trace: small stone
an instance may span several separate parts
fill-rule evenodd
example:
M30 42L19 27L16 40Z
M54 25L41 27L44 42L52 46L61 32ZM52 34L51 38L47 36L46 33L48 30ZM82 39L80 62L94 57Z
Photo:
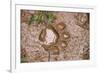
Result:
M67 42L66 41L62 41L61 44L61 45L63 48L67 47Z
M69 36L66 34L64 34L64 38L68 38Z
M63 40L64 39L68 39L70 36L68 32L63 32L62 35Z

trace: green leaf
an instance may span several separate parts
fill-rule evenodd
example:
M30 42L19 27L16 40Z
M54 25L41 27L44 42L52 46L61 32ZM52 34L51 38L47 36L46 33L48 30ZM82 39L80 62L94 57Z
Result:
M30 18L29 25L33 22L37 22L35 23L37 24L43 23L50 24L54 21L55 17L53 13L54 12L44 11L38 11L35 15Z

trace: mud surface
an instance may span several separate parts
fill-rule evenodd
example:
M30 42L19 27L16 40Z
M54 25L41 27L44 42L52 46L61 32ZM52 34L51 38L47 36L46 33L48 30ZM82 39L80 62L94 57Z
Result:
M76 60L88 60L90 55L89 54L89 21L89 15L88 13L68 12L53 12L56 17L55 21L49 26L44 25L46 24L41 24L37 25L33 23L32 25L28 25L28 22L31 16L32 15L36 12L35 11L21 10L21 43L21 61L22 63L27 62L40 62L55 61L59 61ZM49 30L51 31L46 31Z

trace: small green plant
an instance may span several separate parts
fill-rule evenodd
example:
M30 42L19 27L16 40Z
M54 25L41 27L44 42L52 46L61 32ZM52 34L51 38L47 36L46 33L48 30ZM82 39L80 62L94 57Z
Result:
M55 17L56 16L52 13L54 12L46 11L37 11L35 14L30 17L29 24L30 26L32 23L39 24L44 24L42 23L46 24L50 24L54 21Z

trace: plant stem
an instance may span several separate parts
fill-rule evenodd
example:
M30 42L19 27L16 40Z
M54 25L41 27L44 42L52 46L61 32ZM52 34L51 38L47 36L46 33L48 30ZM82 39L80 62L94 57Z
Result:
M48 53L48 61L50 61L50 50Z

